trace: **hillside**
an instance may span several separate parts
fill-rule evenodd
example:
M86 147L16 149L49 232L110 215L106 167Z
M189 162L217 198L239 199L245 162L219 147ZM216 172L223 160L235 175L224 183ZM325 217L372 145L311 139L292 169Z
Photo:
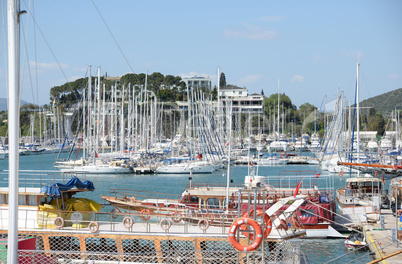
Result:
M393 110L397 109L402 110L402 88L400 88L395 90L373 97L365 100L360 103L361 108L362 107L373 107L376 112L385 113L389 113Z
M7 98L0 98L0 111L6 111L7 109ZM21 100L21 104L20 105L22 106L26 104L30 104L28 102Z

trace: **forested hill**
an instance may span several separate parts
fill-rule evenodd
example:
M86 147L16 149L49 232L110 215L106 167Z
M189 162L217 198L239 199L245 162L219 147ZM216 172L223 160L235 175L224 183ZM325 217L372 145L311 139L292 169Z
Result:
M395 90L376 96L363 101L360 104L361 107L373 107L376 112L383 113L389 113L393 110L397 109L398 110L402 110L402 88L400 88Z

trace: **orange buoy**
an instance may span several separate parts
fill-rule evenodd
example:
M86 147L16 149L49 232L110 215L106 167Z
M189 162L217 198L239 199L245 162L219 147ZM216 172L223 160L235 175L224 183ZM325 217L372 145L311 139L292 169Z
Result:
M177 211L172 214L172 219L175 223L179 223L182 219L182 216L180 212Z
M261 244L263 239L262 230L260 226L255 220L248 218L239 218L233 223L229 229L228 239L231 244L236 250L245 252L252 251L256 250ZM236 235L235 235L239 227L243 226L241 225L249 225L253 228L256 233L256 237L252 243L253 244L247 245L243 245L239 243L240 242L236 240Z
M264 229L264 238L267 238L271 232L272 230L272 223L271 219L268 214L264 212L261 210L257 210L257 215L261 217L264 215L265 231ZM254 234L247 232L242 233L247 237L249 237L252 241L254 238ZM246 212L243 216L243 217L248 218L248 212ZM250 216L253 215L254 211L253 208L250 212ZM247 227L243 226L239 228L242 230L245 230L246 228Z
M148 221L151 217L150 210L148 209L143 209L140 213L140 218L144 221Z

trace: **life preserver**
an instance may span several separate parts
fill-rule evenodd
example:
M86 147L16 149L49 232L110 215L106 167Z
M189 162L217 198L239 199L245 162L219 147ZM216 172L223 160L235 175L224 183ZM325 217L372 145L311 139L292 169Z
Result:
M302 227L300 222L299 221L296 216L292 216L292 218L291 218L293 223L296 227L296 228L300 229Z
M287 220L281 219L280 220L280 226L279 224L278 229L284 229L286 232L288 229L288 225L286 221Z
M114 219L118 218L118 213L122 213L116 208L115 207L112 211L111 209L111 217Z
M151 217L150 210L148 209L143 209L140 213L140 218L144 221L148 221Z
M264 234L264 238L267 238L271 232L272 230L272 223L271 219L268 214L264 212L261 210L257 210L257 215L261 217L264 213L264 219L265 227ZM254 234L247 232L242 233L247 237L249 237L252 241L254 238ZM246 212L243 216L244 218L248 218L248 212ZM240 229L242 230L244 230L248 227L244 226L241 226ZM250 211L250 215L253 215L254 211L253 209L251 210Z
M91 233L95 233L98 232L99 228L99 223L95 221L91 222L90 222L88 226L88 228Z
M123 221L122 222L124 227L128 229L132 227L134 223L134 222L133 218L129 217L124 217Z
M212 225L214 221L214 217L212 213L208 212L204 214L204 217L209 220L209 224L210 224Z
M342 177L344 173L342 169L339 173L339 176Z
M208 220L204 218L203 218L199 220L198 222L198 226L201 230L205 231L204 230L208 229L210 224Z
M54 224L56 228L61 229L63 227L64 227L65 222L63 218L61 217L57 217L56 219L55 217ZM57 223L60 221L60 224Z
M171 225L172 224L170 219L166 218L165 218L161 220L160 222L160 226L164 231L165 229L165 231L170 229Z
M239 218L230 226L229 231L228 237L229 241L231 244L236 250L245 252L252 251L256 250L261 244L263 239L262 230L260 226L255 220L248 218ZM236 239L236 233L238 228L242 226L243 225L249 225L253 228L256 233L256 237L252 244L248 245L243 245L239 243Z
M172 214L172 219L175 223L179 223L182 219L182 216L180 212L177 211Z

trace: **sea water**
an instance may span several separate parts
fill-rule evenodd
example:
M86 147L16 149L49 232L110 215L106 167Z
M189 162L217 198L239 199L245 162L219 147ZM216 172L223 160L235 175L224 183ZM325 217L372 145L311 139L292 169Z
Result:
M77 194L76 197L80 197L89 198L103 204L107 202L101 200L100 195L109 195L109 189L130 189L173 194L179 196L190 182L188 175L154 174L147 175L125 174L119 175L86 175L84 179L93 181L95 188L95 192L86 192ZM311 264L312 263L366 263L373 260L368 250L362 250L351 252L346 250L344 243L344 239L293 239L292 242L298 243L301 249L307 256ZM21 156L19 164L20 170L58 170L53 166L58 154L43 154L35 155ZM270 166L258 168L258 175L265 176L278 176L285 171L310 171L311 175L315 175L320 173L319 177L324 177L329 172L322 172L319 166L305 165L286 165L284 166ZM213 174L197 174L193 175L191 181L193 184L210 182L215 184L226 185L227 181L227 169L215 171ZM248 173L249 169L248 166L231 166L230 171L229 179L236 183L244 182L244 178ZM8 168L8 159L0 160L0 172L3 171L0 175L0 186L7 186L8 176L6 171ZM335 190L344 185L344 178L348 176L341 177L334 175L332 179ZM111 211L113 207L105 205L101 211ZM20 184L21 186L24 176L20 175ZM67 154L63 153L64 159Z

